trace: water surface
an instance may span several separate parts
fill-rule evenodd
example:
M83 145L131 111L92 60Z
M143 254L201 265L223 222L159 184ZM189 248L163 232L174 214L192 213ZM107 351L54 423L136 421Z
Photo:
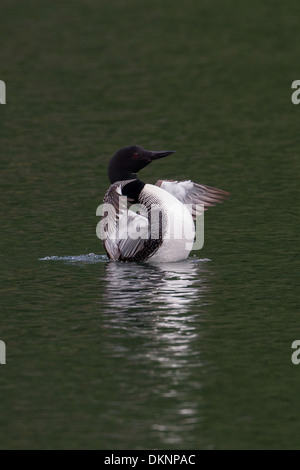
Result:
M211 1L175 0L145 2L142 9L139 1L73 1L72 8L55 0L47 6L35 0L24 3L1 0L1 79L7 83L7 104L0 109L1 265L0 339L7 344L7 364L0 367L0 447L32 449L158 449L299 448L300 434L298 393L300 368L291 363L291 342L300 339L297 260L299 180L299 108L291 103L291 83L298 78L299 2L265 2ZM159 179L191 179L232 192L231 199L205 213L205 245L185 262L159 265L109 263L95 233L98 218L94 216L108 185L106 170L108 159L121 146L136 144L153 150L174 149L177 153L146 168L140 176L152 184Z

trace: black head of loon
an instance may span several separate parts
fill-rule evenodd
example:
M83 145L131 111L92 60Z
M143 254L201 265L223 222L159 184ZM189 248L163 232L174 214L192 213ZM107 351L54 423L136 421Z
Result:
M112 184L118 181L123 181L133 179L137 179L137 173L153 161L175 153L174 151L148 151L139 146L131 146L119 149L111 159L108 166L108 174L110 181Z

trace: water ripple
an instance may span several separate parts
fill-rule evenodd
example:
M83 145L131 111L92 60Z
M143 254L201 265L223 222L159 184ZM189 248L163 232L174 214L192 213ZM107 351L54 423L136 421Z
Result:
M97 255L93 253L89 253L89 254L73 256L47 256L43 258L39 258L40 261L61 261L63 262L72 264L73 263L90 263L107 262L108 260L107 256L105 255Z

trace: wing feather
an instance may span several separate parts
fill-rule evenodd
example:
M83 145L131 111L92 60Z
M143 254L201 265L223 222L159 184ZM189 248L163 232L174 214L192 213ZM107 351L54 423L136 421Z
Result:
M132 201L124 196L121 200L122 190L125 185L134 180L129 180L115 183L111 185L104 198L104 204L109 204L112 208L104 213L104 217L106 217L106 238L102 240L104 247L110 259L114 260L133 261L144 248L147 241L145 233L148 234L148 218L141 214L128 210L128 204ZM138 226L141 236L138 236L136 229ZM131 229L134 236L127 236Z
M213 187L196 183L189 180L184 181L164 180L158 180L156 185L160 187L174 196L184 204L188 204L192 215L195 221L197 215L201 215L204 211L213 206L217 203L221 203L229 197L230 193L226 191Z

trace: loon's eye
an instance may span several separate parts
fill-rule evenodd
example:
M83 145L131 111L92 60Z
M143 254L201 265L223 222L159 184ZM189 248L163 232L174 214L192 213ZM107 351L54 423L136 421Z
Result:
M134 154L135 159L136 158L140 155L136 152Z

